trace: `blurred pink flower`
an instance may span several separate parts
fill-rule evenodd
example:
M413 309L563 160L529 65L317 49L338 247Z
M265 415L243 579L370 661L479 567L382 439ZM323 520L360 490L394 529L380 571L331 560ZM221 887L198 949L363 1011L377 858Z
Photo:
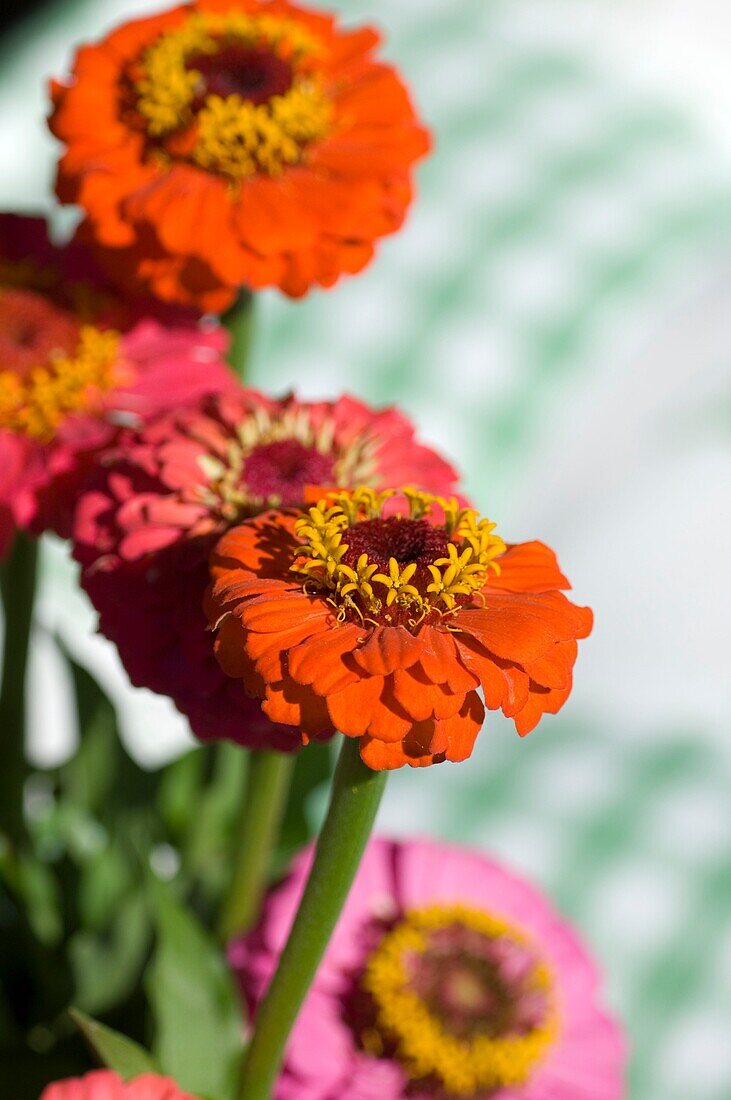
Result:
M396 409L375 410L348 396L333 402L301 402L290 396L275 401L253 390L240 390L158 418L137 434L128 434L114 455L107 454L94 484L79 502L75 529L76 555L83 567L82 582L100 614L100 630L116 644L132 682L172 697L201 739L231 739L255 748L296 749L302 742L298 729L271 723L245 691L241 682L226 676L216 662L202 603L209 579L207 558L216 542L230 526L271 507L302 505L308 486L416 484L447 495L453 491L457 474L445 460L415 439L413 425Z
M597 968L571 928L535 888L483 856L458 848L424 841L404 843L376 840L370 844L344 911L290 1040L274 1100L456 1100L620 1100L624 1095L625 1050L621 1029L602 1007ZM304 885L312 856L311 850L297 860L285 881L269 895L258 929L230 946L229 958L254 1013L274 971Z
M193 1100L188 1094L182 1092L171 1079L149 1074L143 1075L125 1084L115 1073L103 1070L89 1073L82 1078L76 1078L54 1083L48 1086L41 1095L40 1100Z
M49 241L43 220L0 214L0 552L8 546L14 525L39 531L49 527L68 535L71 507L81 477L92 454L113 441L122 426L139 425L162 410L235 385L223 358L228 340L222 329L200 327L193 316L155 307L156 317L145 316L142 303L125 304L99 280L89 253L76 244L57 249Z

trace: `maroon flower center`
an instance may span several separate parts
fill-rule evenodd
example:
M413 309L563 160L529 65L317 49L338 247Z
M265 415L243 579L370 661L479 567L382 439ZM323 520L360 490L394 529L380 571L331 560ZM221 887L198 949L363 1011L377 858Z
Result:
M307 486L328 485L333 483L333 457L293 439L286 439L256 446L244 461L242 477L249 495L254 498L276 505L287 506L301 505L304 498L304 491Z
M54 354L71 354L79 343L79 324L75 317L53 304L41 294L26 289L0 289L0 370L12 370L24 378L35 368L44 365Z
M418 566L411 583L416 587L426 591L426 587L432 580L428 567L438 559L446 556L448 541L444 528L434 526L427 521L397 517L364 520L348 528L343 539L349 545L341 561L354 569L362 553L367 554L370 563L378 565L380 571L387 574L390 559L394 558L401 567L413 563Z
M216 95L224 98L236 94L256 105L268 102L272 97L286 94L293 84L293 73L289 63L268 50L235 44L223 45L215 54L197 54L188 58L186 67L201 74L203 84L196 102L195 107L201 107L207 95Z
M428 951L413 954L405 960L410 986L441 1024L446 1032L460 1039L470 1039L482 1034L495 1038L525 1034L542 1025L548 1013L548 1000L545 992L536 988L531 979L538 961L534 953L527 947L507 938L490 938L471 928L457 923L430 933Z

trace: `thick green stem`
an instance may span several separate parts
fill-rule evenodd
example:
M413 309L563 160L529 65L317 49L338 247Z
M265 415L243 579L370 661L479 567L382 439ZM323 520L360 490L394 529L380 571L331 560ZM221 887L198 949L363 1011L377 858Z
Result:
M248 290L242 288L236 301L221 319L230 333L231 341L228 358L230 365L241 381L245 381L252 342L254 325L255 299L254 294Z
M256 921L271 865L271 858L278 839L291 781L295 758L293 754L265 751L252 751L249 755L245 794L236 835L235 864L231 883L219 919L219 935L224 942L234 935L248 931Z
M5 625L2 679L0 687L0 829L16 842L23 837L23 790L28 768L25 753L26 731L26 675L36 582L37 560L37 543L18 533L9 558L0 569L0 585L2 589Z
M256 1015L255 1029L244 1066L238 1100L269 1100L283 1057L287 1041L305 997L311 985L351 888L370 834L383 793L387 773L372 771L361 762L357 739L344 738L334 778L328 813L317 843L315 858L295 920L275 974Z

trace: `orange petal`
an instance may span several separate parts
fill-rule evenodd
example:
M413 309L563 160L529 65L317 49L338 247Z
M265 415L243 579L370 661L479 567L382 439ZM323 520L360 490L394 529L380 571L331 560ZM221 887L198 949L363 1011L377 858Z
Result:
M508 684L504 675L504 662L499 663L472 638L467 635L460 635L457 644L462 660L478 678L484 692L486 707L491 710L496 710L501 707L508 690Z
M570 641L556 644L546 655L533 662L525 665L525 671L533 681L545 687L557 689L564 689L570 687L572 680L572 673L578 652L578 645L576 641Z
M446 740L445 754L447 759L453 762L459 762L468 758L472 753L476 739L482 727L485 713L481 700L475 692L471 692L466 698L463 706L458 714L451 718L437 724L434 740L435 747L440 746Z
M246 648L255 662L257 670L269 683L285 679L285 661L288 648L299 644L313 633L310 623L293 627L286 631L265 634L247 632Z
M454 636L447 631L434 627L425 627L421 633L423 647L419 658L419 662L429 680L434 683L448 683L453 691L466 691L477 686L476 676L467 670L460 661L458 648Z
M500 575L490 577L489 587L516 592L527 591L538 592L559 589L568 589L572 586L559 569L555 553L547 546L538 540L509 546L505 554L498 559L501 569Z
M454 693L445 691L442 686L431 683L419 663L407 670L396 670L389 679L394 698L401 708L417 722L437 716L445 717L459 710L465 693Z
M512 717L527 704L529 689L529 678L523 670L512 666L507 666L502 671L507 687L502 704L503 714L507 717Z
M329 695L341 691L347 686L360 678L358 674L350 669L342 660L343 655L352 651L358 644L364 633L363 629L353 624L341 624L328 631L317 635L314 639L304 642L289 651L288 658L288 670L293 679L302 684L310 684L319 695Z
M392 678L388 677L384 682L379 701L373 708L369 723L365 732L379 739L390 743L402 740L408 737L415 725L415 720L408 712L401 707L394 694Z
M246 634L238 620L233 616L227 615L220 624L214 647L217 660L225 674L233 678L242 679L251 665L251 661L246 652L245 644Z
M288 682L267 685L266 696L262 704L262 709L272 721L282 724L296 726L302 733L305 744L310 738L334 732L323 700L312 692L310 688Z
M527 701L521 710L515 715L514 720L517 731L521 737L527 735L537 725L544 713L554 714L558 712L569 697L571 689L570 685L564 689L547 689L531 682Z
M275 633L298 625L311 624L314 630L327 630L333 618L331 611L322 601L298 593L275 598L269 596L260 598L242 606L241 617L248 630L261 633Z
M379 704L381 691L383 687L383 677L375 676L361 679L336 694L328 696L326 701L330 718L335 728L348 735L353 736L364 734L368 727L375 709Z
M471 634L489 651L504 659L521 665L544 656L556 642L573 640L577 637L584 637L591 630L591 613L588 609L575 607L567 598L557 591L536 594L524 593L494 592L486 589L487 606L483 608L471 608L458 613L457 622L464 631Z
M415 636L402 626L387 627L376 627L367 642L354 652L354 658L360 667L373 676L385 676L397 669L409 667L419 659L423 646L422 635Z
M408 741L387 744L374 738L366 737L361 738L360 747L361 758L372 770L393 770L408 765L412 767L426 767L444 760L444 755L431 752L429 746L433 723L425 723L420 737L416 737Z

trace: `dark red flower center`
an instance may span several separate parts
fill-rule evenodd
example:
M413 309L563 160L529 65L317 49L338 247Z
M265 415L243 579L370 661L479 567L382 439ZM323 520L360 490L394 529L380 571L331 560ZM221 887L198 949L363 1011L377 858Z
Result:
M197 54L188 58L186 67L201 74L203 85L196 106L202 106L206 95L216 95L224 98L236 94L256 105L268 102L272 97L286 94L293 84L293 72L289 63L268 50L234 43L222 46L215 54Z
M42 295L29 289L0 289L0 370L11 370L25 378L34 368L44 365L54 354L72 354L79 342L79 323L73 315L55 305Z
M460 1039L467 1039L482 1035L501 1037L526 1034L543 1024L548 1011L548 1000L545 992L531 986L530 980L538 961L531 949L506 938L489 938L470 928L457 923L430 933L428 951L413 954L405 959L410 986L441 1024L446 1032Z
M557 1021L552 973L519 929L483 911L461 906L432 906L407 912L377 940L377 925L373 929L374 946L351 994L344 1005L345 1017L369 1054L399 1060L409 1077L418 1082L415 1094L432 1096L436 1100L476 1100L503 1094L503 1087L516 1097L555 1038Z
M348 528L343 539L349 546L342 559L344 564L354 569L362 553L367 554L370 563L378 565L380 571L387 574L390 559L394 558L401 567L413 563L418 566L411 583L419 589L431 583L432 577L427 567L438 559L446 556L448 541L444 528L434 526L424 519L420 520L398 517L364 520Z
M244 461L242 476L250 497L277 505L287 506L302 505L305 487L331 484L333 480L333 458L314 447L309 447L294 439L286 439L256 446Z

